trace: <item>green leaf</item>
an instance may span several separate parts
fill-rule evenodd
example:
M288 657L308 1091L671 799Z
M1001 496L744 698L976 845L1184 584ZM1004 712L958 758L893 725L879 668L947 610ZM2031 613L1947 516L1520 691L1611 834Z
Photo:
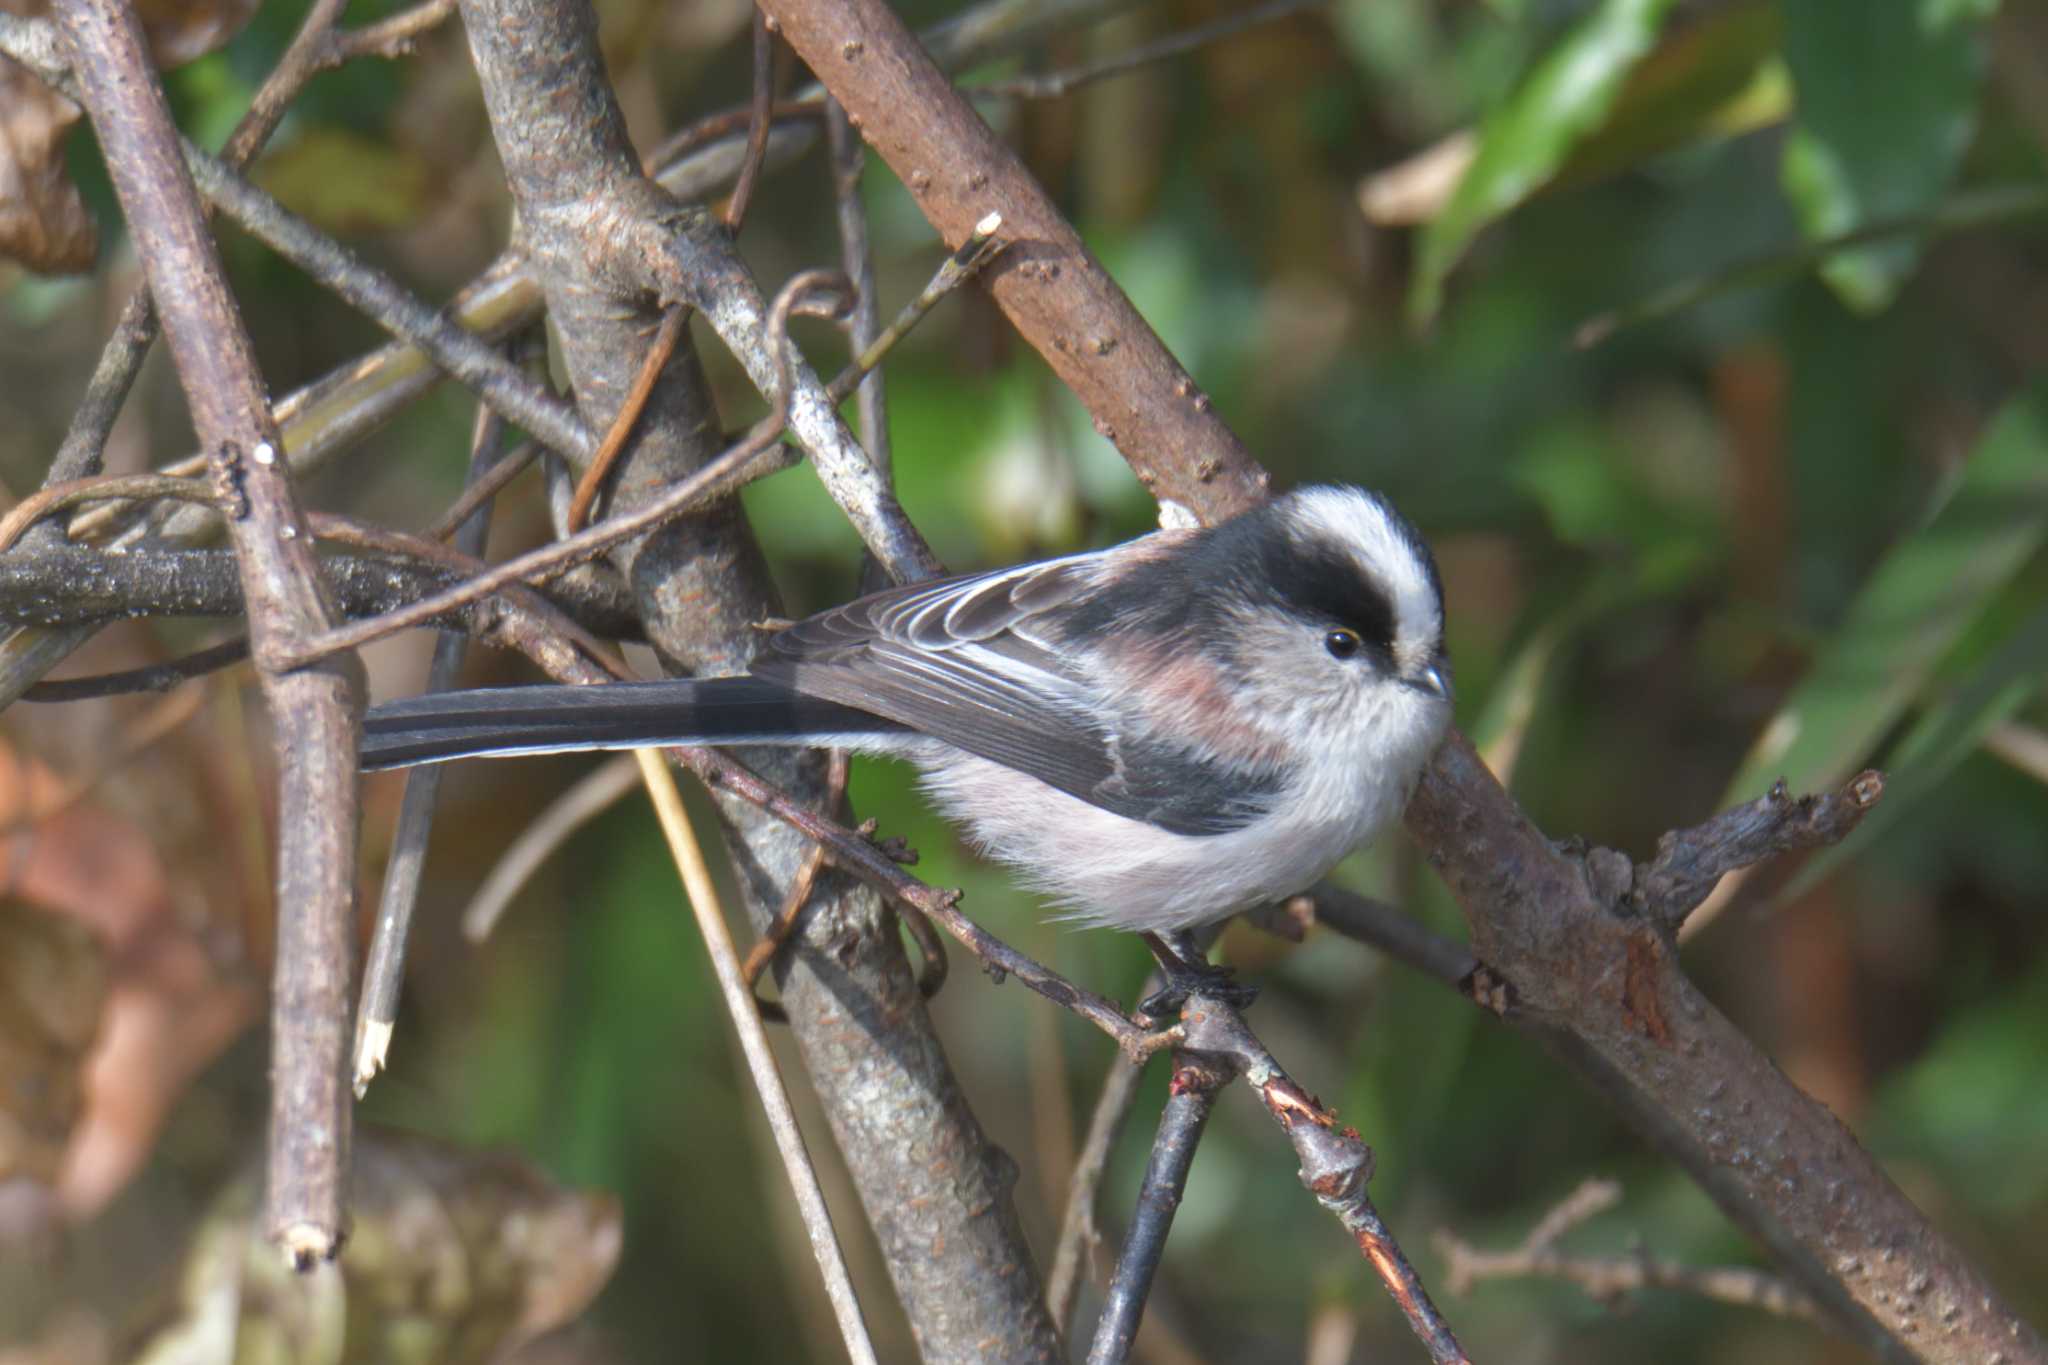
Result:
M1785 54L1797 89L1798 114L1787 142L1781 171L1784 189L1808 238L1835 237L1870 222L1918 213L1936 203L1950 183L1974 130L1983 66L1981 24L1993 6L1978 0L1792 0L1785 7ZM1916 243L1894 242L1832 257L1820 274L1846 304L1864 313L1887 307L1918 261Z
M1922 689L1934 666L2041 544L2048 529L2048 382L2039 382L2009 403L1976 448L1930 521L1894 546L1853 601L1842 624L1822 649L1809 674L1768 724L1727 792L1730 802L1753 798L1780 775L1798 792L1842 779L1895 723Z
M1409 301L1411 320L1426 324L1439 310L1446 275L1482 229L1515 208L1552 179L1582 138L1601 125L1628 75L1653 44L1672 0L1603 0L1540 60L1509 99L1483 123L1478 151L1444 211L1424 229Z
M1827 878L1838 865L1855 857L1940 789L1945 779L1981 744L1985 736L2040 692L2048 672L2048 611L2041 611L2014 631L2001 648L1945 701L1925 711L1886 757L1887 777L1884 800L1865 816L1850 837L1813 855L1775 899L1787 905Z
M1973 1000L1944 1016L1942 1031L1909 1067L1884 1085L1869 1121L1877 1150L1890 1150L1933 1172L1942 1189L1959 1191L1976 1208L2019 1220L2048 1193L2048 1172L2038 1158L2048 1140L2048 1087L2012 1083L2015 1077L2040 1076L2048 1061L2048 968L2040 966L1987 999Z
M1654 154L1703 138L1726 139L1778 122L1789 116L1792 102L1789 75L1778 56L1783 27L1778 5L1765 0L1716 7L1704 17L1676 31L1635 67L1601 125L1582 139L1556 177L1557 187L1588 183L1633 166Z
M330 126L311 128L259 164L257 182L294 212L337 235L350 236L405 228L420 219L436 189L430 169L420 157L389 143Z

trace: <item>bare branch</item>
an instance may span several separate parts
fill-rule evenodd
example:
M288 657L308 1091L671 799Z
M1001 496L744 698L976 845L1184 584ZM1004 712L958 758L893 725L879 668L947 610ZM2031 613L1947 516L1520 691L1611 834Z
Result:
M333 1255L344 1233L343 1174L349 1115L341 1080L342 1009L353 954L349 930L357 811L353 756L360 698L355 672L344 666L281 673L276 666L296 638L323 629L332 613L304 521L280 462L281 436L270 416L263 381L230 296L135 14L117 0L69 0L59 8L84 98L164 322L200 441L214 454L219 485L237 503L229 522L249 610L252 646L283 755L279 818L277 978L274 991L272 1137L266 1195L268 1228L288 1257L305 1266Z
M1286 1075L1232 1007L1200 995L1191 997L1182 1014L1186 1049L1229 1058L1294 1146L1300 1165L1299 1178L1323 1207L1341 1222L1406 1318L1412 1331L1438 1365L1450 1365L1468 1359L1427 1293L1417 1273L1380 1218L1366 1189L1373 1167L1372 1153L1354 1130L1338 1126L1336 1115Z
M64 703L132 693L167 691L193 679L247 660L249 649L244 635L163 663L94 676L41 682L29 687L21 699L29 702Z
M411 920L419 891L443 770L439 764L408 770L364 971L355 1025L351 1079L355 1096L361 1100L371 1080L384 1068L396 1020ZM478 483L504 455L505 428L502 418L478 406L466 484ZM468 645L462 634L443 633L436 641L424 690L432 693L453 688ZM472 558L482 555L488 533L491 508L487 501L455 529L451 548Z
M1663 834L1652 861L1637 866L1627 900L1637 909L1675 932L1694 909L1704 902L1724 875L1786 853L1834 844L1847 836L1883 795L1885 783L1882 774L1869 769L1834 791L1793 799L1781 780L1764 797L1719 814L1694 828Z
M199 480L174 478L151 473L135 475L101 475L46 483L37 493L25 498L0 519L0 554L4 554L39 520L81 503L118 499L171 499L220 507L231 503L213 485Z
M411 55L421 35L443 24L456 10L455 0L428 0L422 3L356 29L335 33L330 36L330 65L364 56L395 58Z
M736 183L724 214L724 222L730 232L737 235L744 222L754 189L764 166L772 124L775 89L773 36L764 14L756 8L752 18L752 95L749 113L747 146Z
M1139 1190L1126 1237L1087 1358L1089 1365L1121 1365L1128 1357L1198 1145L1218 1092L1233 1077L1230 1068L1219 1059L1177 1050L1166 1104Z
M463 583L372 620L338 627L305 642L303 658L307 661L361 645L464 606L515 582L538 583L711 503L762 474L784 467L795 457L776 444L785 424L784 404L779 403L742 441L631 511L621 511L595 526L494 566ZM935 280L911 307L920 311L933 299L966 278L983 252L974 251L967 266L960 265L961 255L978 246L985 251L992 238L982 234L949 259ZM787 316L815 280L799 276L771 309L770 335L785 339ZM850 391L862 371L859 362L835 380L830 392ZM787 355L784 343L773 348L775 356ZM785 384L777 392L790 394L794 386ZM901 334L893 328L882 340Z
M666 311L659 328L646 351L624 403L578 481L564 522L565 529L570 535L583 529L596 502L656 383L673 354L689 318L689 309L675 304Z
M1305 894L1314 920L1333 931L1372 946L1447 985L1458 987L1478 965L1467 947L1433 932L1397 907L1324 883Z
M1270 479L1211 409L1210 401L1159 341L1006 144L990 130L883 0L766 0L762 8L781 25L782 35L845 108L850 119L910 190L927 218L948 242L963 241L986 214L999 211L1015 244L988 278L991 294L1022 335L1076 394L1155 496L1209 519L1248 507L1264 497Z
M1609 849L1574 855L1542 836L1487 771L1465 738L1453 733L1426 772L1405 818L1467 913L1474 952L1510 1003L1507 1020L1534 1032L1685 1168L1731 1219L1770 1249L1783 1268L1857 1339L1889 1358L1938 1339L1957 1358L2043 1356L2041 1342L1975 1267L1924 1218L1835 1116L1799 1089L1682 974L1667 930L1628 903L1634 865Z
M1119 1054L1112 1058L1084 1140L1071 1173L1060 1232L1047 1282L1047 1305L1053 1321L1064 1331L1071 1315L1084 1259L1092 1256L1101 1239L1094 1213L1096 1196L1111 1153L1127 1119L1143 1072L1143 1065ZM1140 999L1159 988L1157 975L1141 990Z
M1555 1243L1572 1228L1619 1202L1620 1186L1613 1181L1590 1180L1546 1214L1519 1247L1499 1252L1483 1251L1444 1231L1434 1241L1447 1260L1446 1283L1451 1292L1465 1295L1482 1279L1553 1277L1576 1285L1597 1302L1611 1305L1644 1288L1667 1289L1831 1326L1813 1299L1786 1279L1745 1267L1692 1267L1654 1257L1640 1249L1621 1257L1575 1256L1558 1250Z
M777 969L780 997L926 1360L982 1360L991 1341L1012 1358L1051 1358L1057 1350L1011 1199L1015 1170L991 1149L946 1065L893 925L879 898L834 870L821 879L817 905ZM642 180L603 70L590 6L538 0L462 0L463 17L533 272L543 286L565 368L591 426L607 427L630 383L633 362L660 303L756 294L744 273L720 270L717 250L694 251L720 229ZM762 644L754 623L782 612L737 504L726 502L622 544L612 557L639 597L651 639L676 668L736 673ZM689 754L693 766L719 775L712 796L731 846L740 893L757 928L780 904L810 848L805 838L740 795L742 786L815 819L826 763L820 754L768 750L744 755L768 774L766 781L735 757ZM609 523L628 519L707 467L722 428L694 353L679 345L615 480ZM875 473L828 408L794 423L829 478L826 438L841 441L850 471ZM758 387L771 392L758 362L782 363L761 304L759 353L746 357ZM883 540L876 553L893 567L915 564Z
M868 369L858 388L860 434L873 463L887 475L893 464L883 373L866 355L880 340L880 304L866 212L859 190L865 154L841 106L827 97L825 111L831 173L842 254L842 268L853 286L854 302L848 318L848 333L853 352Z

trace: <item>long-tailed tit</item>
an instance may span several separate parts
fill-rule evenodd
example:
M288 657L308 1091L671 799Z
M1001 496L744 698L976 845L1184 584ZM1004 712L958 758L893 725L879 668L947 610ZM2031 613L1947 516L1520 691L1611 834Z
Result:
M373 769L480 755L630 748L661 744L830 746L907 757L922 769L926 791L986 851L1085 921L1169 935L1302 890L1397 817L1451 717L1440 583L1431 553L1414 528L1380 496L1350 487L1307 487L1210 529L1160 531L1105 550L886 590L777 631L747 677L667 680L594 687L540 686L422 695L369 710L361 763Z

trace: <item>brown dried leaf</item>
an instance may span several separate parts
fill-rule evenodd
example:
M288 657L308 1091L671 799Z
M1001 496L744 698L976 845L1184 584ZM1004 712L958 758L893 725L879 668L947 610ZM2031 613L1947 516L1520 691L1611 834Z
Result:
M70 128L80 118L80 110L13 61L0 56L0 254L42 274L82 273L92 267L97 253L98 231L65 168L64 143Z
M86 1059L97 1030L107 990L102 956L90 933L79 923L14 901L0 902L0 1179L23 1175L54 1185L70 1138L84 1108Z
M151 837L138 825L89 800L66 800L73 791L60 775L0 744L0 830L12 835L0 844L0 882L21 905L19 932L0 919L0 1173L19 1170L55 1186L64 1211L74 1219L89 1216L120 1190L151 1152L164 1118L190 1079L253 1019L259 996L254 984L223 969L196 930L173 913L170 884Z
M82 112L19 65L0 56L0 260L12 259L41 274L83 273L93 266L98 251L98 229L67 173L63 144ZM243 28L256 11L258 0L138 0L137 8L158 65L168 70L221 47ZM48 9L47 0L0 0L0 9L26 18L41 17Z

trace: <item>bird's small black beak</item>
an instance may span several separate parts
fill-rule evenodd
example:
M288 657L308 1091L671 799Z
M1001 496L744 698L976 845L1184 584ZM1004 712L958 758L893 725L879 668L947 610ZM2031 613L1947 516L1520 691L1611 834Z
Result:
M1454 701L1455 693L1447 663L1440 661L1425 668L1419 676L1407 680L1412 687L1427 694L1434 696L1448 703Z

